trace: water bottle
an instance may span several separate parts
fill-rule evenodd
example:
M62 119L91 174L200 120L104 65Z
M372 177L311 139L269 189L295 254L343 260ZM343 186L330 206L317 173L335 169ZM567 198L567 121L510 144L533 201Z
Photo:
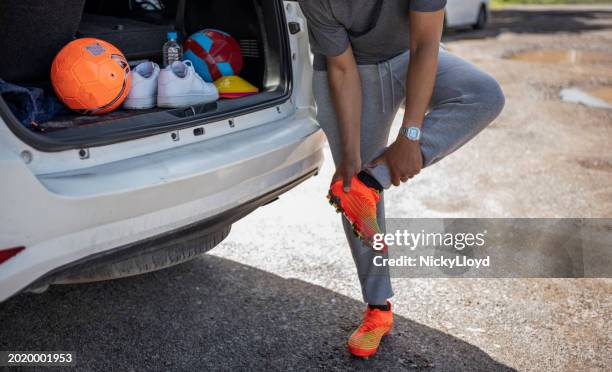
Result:
M163 45L163 66L165 67L170 65L176 61L181 61L183 52L182 46L177 42L177 32L167 32L168 41Z

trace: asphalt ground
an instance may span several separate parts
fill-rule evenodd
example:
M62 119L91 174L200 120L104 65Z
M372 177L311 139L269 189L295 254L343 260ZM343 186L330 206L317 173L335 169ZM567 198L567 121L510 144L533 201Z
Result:
M502 370L507 369L480 349L460 339L400 316L395 317L395 332L383 342L384 352L369 362L351 357L345 347L346 337L361 314L362 306L360 302L327 289L298 279L288 279L225 259L209 256L174 268L130 279L79 286L55 286L43 295L25 295L3 304L0 319L3 336L0 342L1 350L53 350L76 351L76 370L91 371L172 370L300 370L353 368L366 371L375 363L377 369L390 370L400 368L433 368L450 371L465 370Z

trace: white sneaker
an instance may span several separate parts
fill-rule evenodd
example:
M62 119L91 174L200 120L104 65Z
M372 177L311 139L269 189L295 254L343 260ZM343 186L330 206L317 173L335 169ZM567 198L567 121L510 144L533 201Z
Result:
M158 86L158 80L160 72L159 66L153 62L142 62L131 71L132 77L132 85L127 97L123 105L125 109L149 109L155 107L156 103Z
M207 103L216 101L219 97L218 91L214 84L205 82L195 71L191 61L187 60L183 61L177 61L162 70L159 78L158 95L157 99L158 107L173 108Z

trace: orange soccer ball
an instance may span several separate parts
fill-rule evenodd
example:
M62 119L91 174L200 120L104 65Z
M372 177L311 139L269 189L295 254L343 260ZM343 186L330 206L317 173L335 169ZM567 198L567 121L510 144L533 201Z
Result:
M122 104L126 97L131 86L131 77L129 65L121 51L111 44L102 40L93 38L81 38L68 43L56 56L51 66L51 81L55 92L61 101L71 109L82 114L102 114L110 112Z

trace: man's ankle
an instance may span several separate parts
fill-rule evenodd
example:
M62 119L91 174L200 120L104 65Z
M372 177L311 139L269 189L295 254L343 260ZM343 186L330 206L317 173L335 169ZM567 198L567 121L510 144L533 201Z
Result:
M383 186L371 175L367 172L365 171L361 171L357 176L359 180L365 184L365 185L378 191L383 191Z
M383 311L389 311L390 309L389 304L379 305L368 304L368 307L373 310L376 309Z

